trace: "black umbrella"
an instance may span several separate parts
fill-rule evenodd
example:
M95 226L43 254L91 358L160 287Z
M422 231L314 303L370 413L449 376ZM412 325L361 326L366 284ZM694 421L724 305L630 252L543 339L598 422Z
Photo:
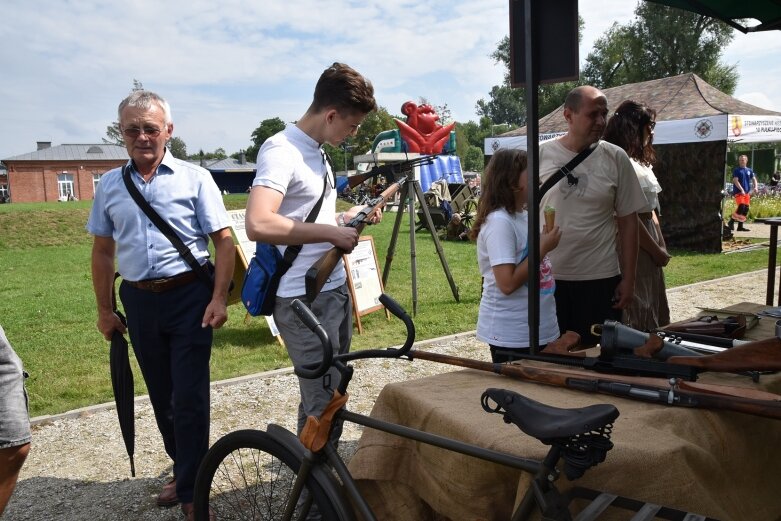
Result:
M134 441L135 437L134 414L134 393L133 376L129 361L128 348L128 343L123 334L116 330L112 334L110 353L110 371L118 418L122 435L130 461L131 475L135 478L134 455ZM125 325L126 319L119 311L114 311Z

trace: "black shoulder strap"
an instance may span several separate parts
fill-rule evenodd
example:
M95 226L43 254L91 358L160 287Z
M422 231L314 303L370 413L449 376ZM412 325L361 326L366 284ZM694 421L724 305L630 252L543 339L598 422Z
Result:
M205 267L199 264L188 247L183 242L167 222L163 220L160 216L149 204L139 191L131 179L130 166L126 165L123 169L122 176L125 184L131 196L138 205L147 216L155 225L168 239L201 280L211 288L213 284L210 275Z
M319 214L325 194L327 182L328 173L327 171L323 181L323 190L319 199L308 215L304 222L309 223L314 222ZM283 259L287 266L289 268L303 247L303 245L289 245L285 250L283 257Z
M599 143L588 147L576 155L572 160L562 167L541 185L539 196L540 198L565 176L574 179L574 181L571 180L572 184L576 184L578 179L571 175L571 172L596 149Z

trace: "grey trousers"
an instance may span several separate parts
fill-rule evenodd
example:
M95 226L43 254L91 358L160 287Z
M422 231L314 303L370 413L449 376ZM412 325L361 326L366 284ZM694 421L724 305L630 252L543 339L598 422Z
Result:
M294 367L322 360L323 348L319 338L305 326L289 305L296 297L307 304L305 296L285 298L277 297L273 316ZM353 327L351 298L346 283L340 287L326 292L321 292L309 306L327 332L332 342L334 354L349 352ZM316 379L298 378L301 396L298 413L298 433L302 430L308 416L318 416L323 412L339 382L339 373L333 367L324 376ZM332 440L336 442L341 434L341 423L334 428Z

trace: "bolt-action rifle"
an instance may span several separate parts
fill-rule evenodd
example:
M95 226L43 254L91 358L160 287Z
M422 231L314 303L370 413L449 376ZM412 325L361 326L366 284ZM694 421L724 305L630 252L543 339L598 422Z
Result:
M348 176L348 183L350 188L353 188L368 180L381 175L390 181L395 181L402 174L409 171L418 166L432 164L435 157L442 154L437 154L433 155L425 155L399 162L385 164L380 166L376 166L367 172L350 176Z
M305 275L305 287L307 297L311 303L322 289L333 270L346 251L338 247L334 246L319 258L307 271ZM355 227L358 231L359 235L367 223L366 218L377 208L382 208L401 188L408 178L404 177L392 184L368 204L344 226Z
M570 347L576 346L580 338L576 333L567 332L561 339L550 344L538 354L514 352L514 356L518 358L583 368L604 373L673 378L695 381L700 373L708 371L746 373L756 381L759 372L772 371L781 371L781 339L775 337L762 340L745 342L730 348L716 348L718 352L703 354L691 348L696 344L668 342L657 335L638 331L617 322L608 320L603 324L595 326L591 330L601 335L601 351L598 357L585 356L584 351L568 351Z
M732 411L781 420L781 396L758 390L724 385L689 382L675 378L671 379L598 374L569 369L533 367L525 363L499 363L486 362L419 350L412 350L407 355L410 360L419 359L501 374L512 378L582 391L600 393L664 405Z

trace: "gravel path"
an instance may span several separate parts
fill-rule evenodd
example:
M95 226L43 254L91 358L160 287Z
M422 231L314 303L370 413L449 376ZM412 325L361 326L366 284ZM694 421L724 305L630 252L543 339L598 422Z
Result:
M34 419L32 451L21 473L19 483L3 518L10 521L53 519L58 520L142 520L157 521L183 519L178 508L165 509L155 506L154 498L171 473L171 464L163 449L149 403L141 397L136 403L136 478L130 478L129 467L113 407L99 406L58 416ZM297 380L288 369L213 384L212 401L212 442L228 432L242 428L262 428L271 421L293 429L298 396ZM766 272L757 272L674 289L668 292L673 322L695 315L700 307L721 307L745 301L762 303L765 295ZM357 363L351 390L350 409L368 414L377 395L385 384L450 371L454 367L422 361L413 363L391 360L370 360ZM421 348L472 358L487 359L487 346L477 341L471 332L420 344ZM347 424L341 444L349 451L357 444L360 432L356 426Z

